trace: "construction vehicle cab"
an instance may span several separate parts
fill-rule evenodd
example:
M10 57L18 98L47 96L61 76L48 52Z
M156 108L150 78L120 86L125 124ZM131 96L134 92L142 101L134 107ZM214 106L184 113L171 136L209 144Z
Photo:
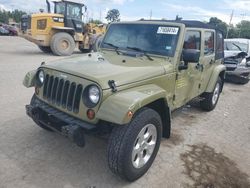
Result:
M34 43L38 45L38 46L43 52L48 53L52 51L55 55L65 56L67 55L71 55L77 46L81 52L90 52L94 44L96 38L104 33L104 28L97 30L98 32L93 33L93 29L91 29L89 24L84 24L82 19L83 13L88 8L83 4L64 0L58 1L53 1L54 5L54 11L55 12L51 13L51 3L47 0L47 13L42 12L28 16L26 15L22 17L21 26L21 36Z

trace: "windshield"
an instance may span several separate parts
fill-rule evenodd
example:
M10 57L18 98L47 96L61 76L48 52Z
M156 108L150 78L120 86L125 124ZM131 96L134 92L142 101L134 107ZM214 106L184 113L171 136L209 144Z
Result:
M79 19L80 20L82 16L81 9L82 7L76 4L68 4L67 9L67 17L75 19Z
M64 16L65 10L65 3L63 2L56 2L55 5L55 13L59 14L63 14Z
M68 18L79 19L81 20L82 16L82 6L77 4L71 4L67 3L67 16ZM55 3L55 13L59 14L63 14L63 15L65 14L65 10L66 4L65 2L59 2Z
M152 54L168 56L173 57L175 53L179 32L179 27L151 24L112 24L109 28L101 45L101 48L115 49L126 50L135 50Z
M235 41L225 41L225 50L230 51L241 51L248 52L248 44L246 43L242 43Z

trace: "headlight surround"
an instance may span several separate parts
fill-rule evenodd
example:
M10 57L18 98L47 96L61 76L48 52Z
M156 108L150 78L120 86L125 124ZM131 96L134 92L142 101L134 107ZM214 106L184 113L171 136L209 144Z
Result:
M53 21L56 22L64 23L62 22L64 22L64 18L58 17L53 17Z
M99 87L95 85L90 85L86 87L83 93L83 99L84 103L88 108L92 108L96 106L99 102L101 97L101 93Z
M45 74L43 70L38 70L37 73L37 77L36 75L37 79L35 80L37 80L37 84L40 88L44 83L45 78Z

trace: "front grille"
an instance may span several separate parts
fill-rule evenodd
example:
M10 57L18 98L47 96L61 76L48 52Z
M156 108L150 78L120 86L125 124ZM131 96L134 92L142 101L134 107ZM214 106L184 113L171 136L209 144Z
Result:
M65 80L61 78L56 77L47 74L45 79L43 91L43 97L49 102L53 104L68 110L69 111L73 111L74 113L78 113L82 94L83 88L82 84L77 84L74 82L70 82L69 80Z
M235 67L226 67L226 70L229 71L233 71L237 68Z

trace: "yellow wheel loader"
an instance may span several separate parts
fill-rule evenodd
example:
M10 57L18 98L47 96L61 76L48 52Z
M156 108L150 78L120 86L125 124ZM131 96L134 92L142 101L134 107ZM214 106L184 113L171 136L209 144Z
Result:
M51 13L51 7L50 2L46 0L48 12L46 13L43 12L30 15L23 15L21 22L21 30L19 34L22 37L38 45L38 46L44 53L48 53L52 52L56 55L62 56L66 56L71 55L77 46L81 52L87 53L95 49L95 44L99 37L103 35L105 31L105 25L88 24L84 24L82 19L84 9L86 12L87 8L84 4L69 1L65 0L57 1L53 1L54 5L54 11L55 12Z

